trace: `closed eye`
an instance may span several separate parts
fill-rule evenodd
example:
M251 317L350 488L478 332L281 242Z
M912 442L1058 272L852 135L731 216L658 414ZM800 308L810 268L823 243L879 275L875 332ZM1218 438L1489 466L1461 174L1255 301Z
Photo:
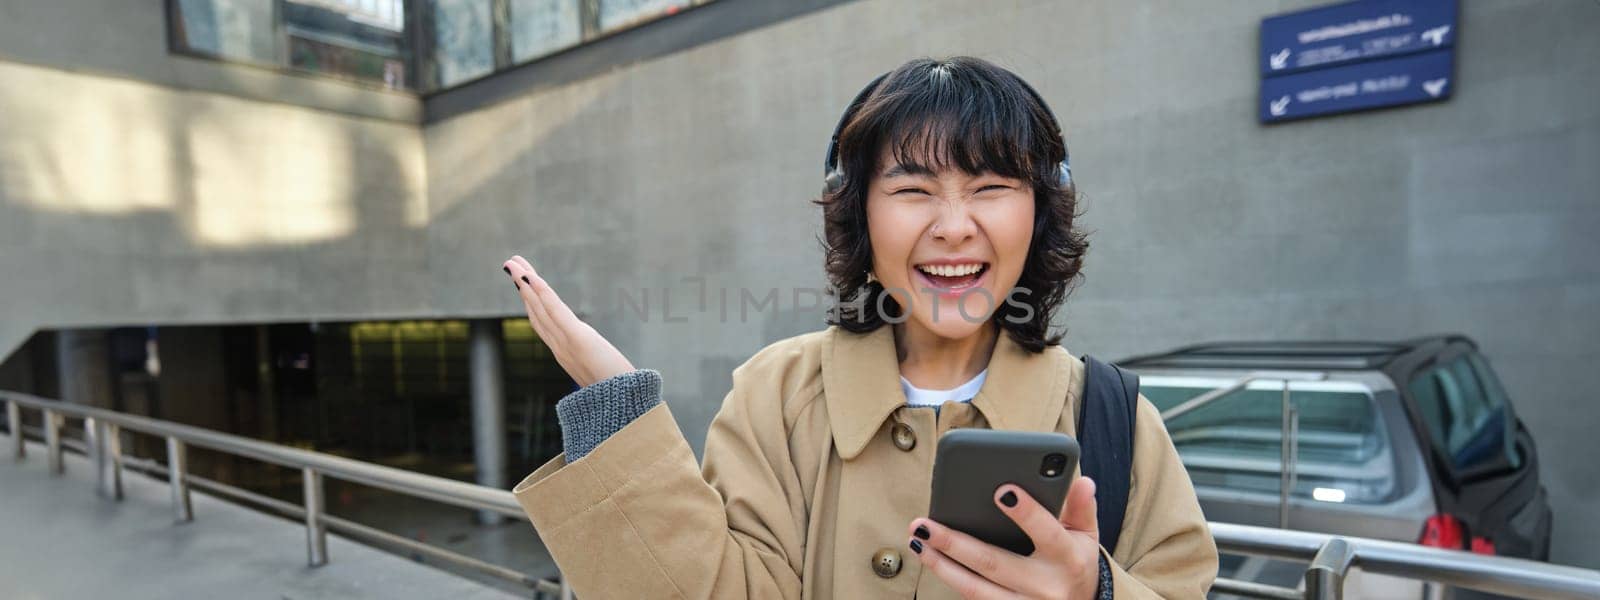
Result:
M1013 189L1009 186L995 184L997 185L988 185L980 188L979 192L981 192L992 189L1004 190L1008 190Z

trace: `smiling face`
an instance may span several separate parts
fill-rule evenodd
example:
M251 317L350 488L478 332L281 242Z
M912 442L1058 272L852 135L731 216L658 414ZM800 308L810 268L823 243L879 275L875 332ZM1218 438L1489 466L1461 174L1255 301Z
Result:
M928 161L897 161L886 148L877 164L882 166L873 176L867 191L866 211L874 274L901 306L910 308L906 325L919 327L947 339L963 339L980 331L1019 280L1027 259L1035 217L1033 188L1027 181L986 172L971 174L954 167L934 166Z
M837 304L828 311L827 323L853 333L866 333L896 323L896 335L915 334L922 341L965 340L994 324L1028 352L1040 352L1061 340L1051 329L1055 313L1077 280L1087 246L1086 235L1074 225L1077 214L1077 188L1065 179L1067 153L1060 126L1040 96L1016 74L981 59L954 56L946 59L913 59L878 79L853 101L840 121L830 151L827 184L816 204L823 206L824 267Z

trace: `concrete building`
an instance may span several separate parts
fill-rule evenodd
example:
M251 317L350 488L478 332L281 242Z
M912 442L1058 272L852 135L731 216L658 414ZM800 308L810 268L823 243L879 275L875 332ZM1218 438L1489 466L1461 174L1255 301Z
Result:
M739 363L775 339L823 327L811 291L823 288L816 196L826 136L846 101L870 78L916 55L974 54L1011 67L1038 87L1064 122L1092 236L1086 277L1061 316L1070 350L1109 358L1213 339L1400 338L1445 331L1470 334L1494 362L1538 442L1556 518L1555 561L1600 568L1599 473L1591 457L1600 410L1588 397L1600 379L1600 134L1600 3L1574 0L1464 0L1455 95L1447 102L1267 126L1255 121L1259 19L1323 1L1259 0L1219 3L975 2L902 0L789 3L785 17L760 22L779 0L733 0L694 9L752 24L702 40L664 23L428 96L169 53L162 3L154 0L11 1L0 9L0 357L41 329L127 325L515 316L523 311L498 265L514 252L525 256L636 364L664 372L668 401L697 449ZM669 33L676 48L650 56L635 56Z

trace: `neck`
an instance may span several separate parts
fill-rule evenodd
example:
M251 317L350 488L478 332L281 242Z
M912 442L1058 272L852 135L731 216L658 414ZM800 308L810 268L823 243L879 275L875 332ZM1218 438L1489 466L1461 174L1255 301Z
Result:
M893 325L901 375L918 388L931 389L952 389L972 379L987 366L997 341L999 329L991 320L972 335L960 339L944 338L916 324L913 319Z

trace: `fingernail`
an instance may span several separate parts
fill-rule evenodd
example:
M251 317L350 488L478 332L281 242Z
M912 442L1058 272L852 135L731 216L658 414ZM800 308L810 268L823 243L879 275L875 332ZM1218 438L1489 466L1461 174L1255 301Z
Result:
M920 541L914 539L909 542L910 548L916 553L920 554L922 550L922 545Z
M513 283L514 287L515 288L520 291L520 284L518 284L514 279Z
M1000 501L1003 504L1007 507L1014 507L1017 502L1017 498L1014 492L1009 490L1001 496Z
M923 540L928 540L930 536L929 530L924 526L919 525L914 532L915 536Z
M531 282L528 277L525 275L521 277L521 278L523 282L531 286Z
M503 270L507 275L511 275L511 271L510 271L509 267L503 266Z

